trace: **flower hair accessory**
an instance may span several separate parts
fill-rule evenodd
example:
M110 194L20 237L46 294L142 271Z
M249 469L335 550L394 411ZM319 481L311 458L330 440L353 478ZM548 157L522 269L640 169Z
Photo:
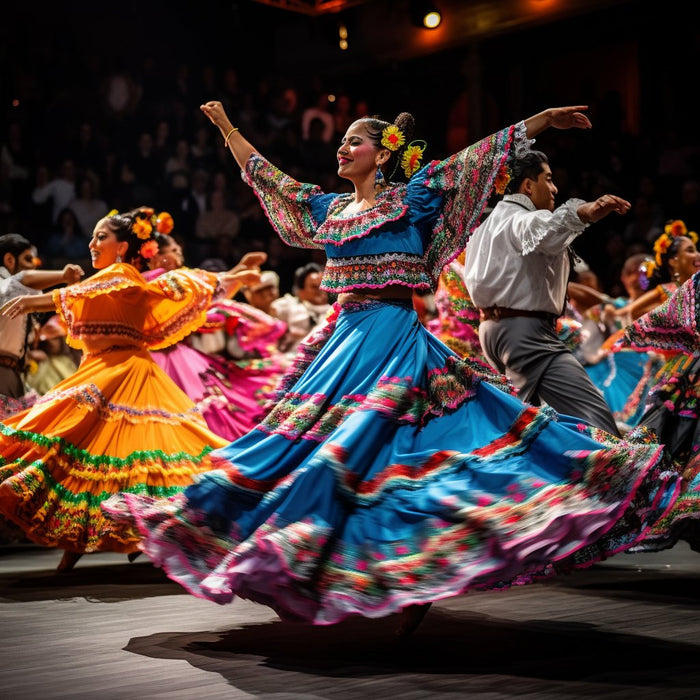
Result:
M138 212L136 215L132 228L132 232L141 240L146 240L150 238L153 231L153 226L150 220L151 217L145 212Z
M389 150L392 151L396 151L404 145L405 141L405 137L402 131L397 126L392 124L384 128L382 135L381 144Z
M511 171L508 165L504 162L497 172L494 185L495 192L500 195L504 194L508 185L511 181L512 175Z
M696 232L692 231L688 231L687 227L682 220L674 220L667 223L663 232L656 240L653 247L656 263L660 268L663 264L662 256L667 253L671 246L674 238L684 236L690 238L694 243L698 243L698 236Z
M158 252L159 248L157 242L153 239L149 239L142 244L139 249L139 255L144 259L150 259L155 256Z
M172 216L167 212L160 212L156 217L154 226L157 231L162 234L169 234L173 230L174 226L174 221Z
M409 178L419 169L425 148L427 147L427 143L424 141L412 141L407 147L401 159L401 165L407 178Z
M639 265L639 286L645 291L649 289L651 278L657 267L653 259L646 259Z

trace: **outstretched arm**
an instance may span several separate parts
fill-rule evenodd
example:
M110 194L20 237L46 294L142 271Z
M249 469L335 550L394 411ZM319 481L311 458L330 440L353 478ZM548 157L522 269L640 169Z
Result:
M588 224L596 222L607 216L609 214L615 212L621 215L628 213L631 207L631 203L615 195L607 194L599 197L595 200L581 204L577 209L577 213L582 222Z
M232 298L242 287L254 284L260 282L260 274L259 269L243 269L236 271L234 267L232 270L218 274L219 281L223 288L225 294L228 298Z
M636 299L630 302L625 306L619 309L615 309L611 313L620 318L629 320L629 322L633 321L660 305L662 301L658 290L655 288L649 290Z
M531 139L548 128L566 129L575 128L588 129L592 127L590 120L582 111L588 109L588 105L580 105L547 109L524 120L527 136Z
M72 284L78 281L83 277L84 273L83 269L78 265L72 264L68 264L61 270L29 270L25 271L22 277L22 284L33 289L43 289L54 286L61 283Z
M221 101L210 101L200 106L201 110L220 131L223 139L233 155L241 169L245 170L245 165L251 155L257 151L241 134L236 127L232 124L223 107Z
M42 311L55 311L52 292L48 292L40 295L24 295L13 298L0 308L0 315L6 316L10 318L13 318L20 314Z

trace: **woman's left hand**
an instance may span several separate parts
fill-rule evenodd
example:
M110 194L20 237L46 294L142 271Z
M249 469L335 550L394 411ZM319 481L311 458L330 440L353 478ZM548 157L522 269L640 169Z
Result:
M555 128L562 129L576 128L587 129L592 127L591 120L582 112L588 108L587 104L578 106L571 106L551 109L551 126Z

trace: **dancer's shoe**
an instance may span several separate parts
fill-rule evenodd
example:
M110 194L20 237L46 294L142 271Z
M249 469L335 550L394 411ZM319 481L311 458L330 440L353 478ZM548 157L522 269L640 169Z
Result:
M66 573L71 571L82 556L82 553L65 550L62 558L57 567L56 571L59 573Z

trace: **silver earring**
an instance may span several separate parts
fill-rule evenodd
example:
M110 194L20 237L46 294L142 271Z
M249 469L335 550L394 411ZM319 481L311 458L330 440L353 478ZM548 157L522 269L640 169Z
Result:
M380 165L378 165L375 175L375 187L382 187L386 184L383 172Z
M122 262L122 258L121 255L118 254L116 258L116 263L120 263Z
M680 273L677 271L673 273L673 275L674 281L678 283L680 280Z

